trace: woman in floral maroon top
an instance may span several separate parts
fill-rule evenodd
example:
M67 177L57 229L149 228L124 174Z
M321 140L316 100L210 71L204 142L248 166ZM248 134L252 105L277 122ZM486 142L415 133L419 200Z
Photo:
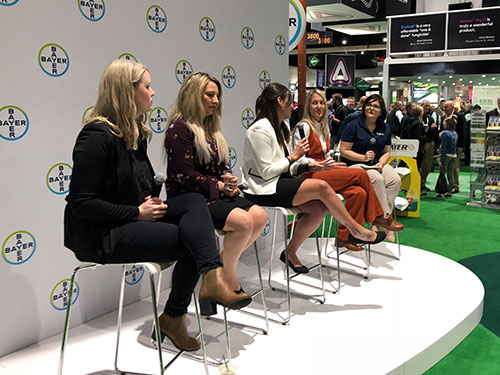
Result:
M222 88L218 80L209 74L196 72L190 75L184 80L169 116L169 126L166 133L165 146L168 155L167 180L167 193L170 198L188 192L197 192L206 197L215 228L223 230L226 234L224 238L224 249L222 253L225 274L230 286L240 293L244 293L237 276L237 263L243 251L255 241L263 230L267 222L267 216L264 210L241 196L237 186L238 178L229 173L227 144L222 133L220 124L222 110L221 106Z

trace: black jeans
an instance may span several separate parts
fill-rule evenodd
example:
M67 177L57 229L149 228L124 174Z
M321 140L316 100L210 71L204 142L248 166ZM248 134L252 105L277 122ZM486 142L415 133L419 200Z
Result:
M168 315L175 317L186 313L191 299L191 295L199 278L199 273L222 265L216 245L214 229L205 198L197 193L188 193L165 201L168 206L166 216L159 221L154 222L138 221L123 225L118 230L116 243L114 250L107 263L120 263L148 261L155 262L164 262L177 261L172 276L172 285L170 295L163 311Z

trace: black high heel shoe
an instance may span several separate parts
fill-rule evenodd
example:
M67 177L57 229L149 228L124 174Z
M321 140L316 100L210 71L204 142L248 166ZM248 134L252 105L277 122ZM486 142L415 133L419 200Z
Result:
M290 260L289 258L288 260L288 264L291 269L296 273L302 274L310 272L306 266L297 266L299 267L294 266ZM286 254L285 250L283 250L279 257L280 261L282 261L286 266Z
M375 244L382 242L386 237L386 233L382 231L376 231L377 235L375 240L371 241L362 240L355 237L350 234L349 234L348 238L348 242L355 245Z

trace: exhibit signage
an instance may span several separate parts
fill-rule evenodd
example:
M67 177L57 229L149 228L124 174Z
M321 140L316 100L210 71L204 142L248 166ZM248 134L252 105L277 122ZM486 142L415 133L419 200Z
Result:
M496 49L500 48L500 9L489 9L469 10L465 12L450 12L448 23L448 50L483 49L481 48L492 49Z
M378 8L378 2L375 0L342 0L341 3L369 15L374 16L377 14Z
M352 88L354 87L355 69L355 55L338 55L328 54L326 63L327 67L326 72L326 87L337 87Z
M445 49L445 36L446 14L441 14L424 15L391 19L390 44L390 53L410 53L430 51L441 51Z

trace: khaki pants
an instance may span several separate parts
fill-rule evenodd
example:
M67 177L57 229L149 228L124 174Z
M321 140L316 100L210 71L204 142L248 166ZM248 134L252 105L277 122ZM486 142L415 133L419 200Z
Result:
M390 165L385 165L381 174L377 169L370 169L366 170L369 176L378 199L385 213L392 214L395 198L397 197L401 184L401 180L399 176ZM354 164L348 168L357 168L362 169L363 164Z

